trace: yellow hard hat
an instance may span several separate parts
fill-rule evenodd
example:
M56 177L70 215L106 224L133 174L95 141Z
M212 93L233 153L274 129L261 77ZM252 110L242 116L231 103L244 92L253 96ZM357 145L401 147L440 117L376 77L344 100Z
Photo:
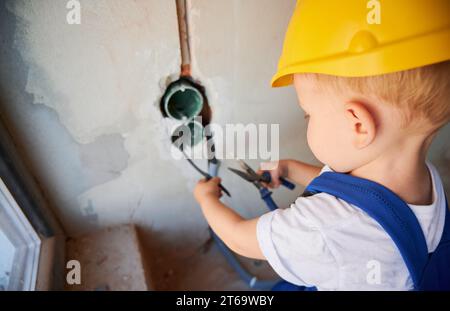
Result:
M450 0L298 0L286 34L284 45L277 72L271 81L274 88L291 84L293 73L320 73L338 76L355 77L370 76L410 69L443 61L450 59Z

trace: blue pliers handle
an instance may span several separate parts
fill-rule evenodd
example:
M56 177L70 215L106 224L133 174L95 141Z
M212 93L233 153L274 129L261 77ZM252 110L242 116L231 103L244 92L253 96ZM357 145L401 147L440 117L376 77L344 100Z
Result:
M272 193L268 188L264 187L260 188L259 190L261 197L264 201L269 209L269 210L273 211L277 209L278 209L278 207L272 198Z
M295 184L292 183L286 179L282 177L279 177L280 181L283 186L291 190L292 190L296 187ZM271 176L269 172L268 171L264 171L266 172L263 172L262 177L264 181L264 182L269 183L271 182Z

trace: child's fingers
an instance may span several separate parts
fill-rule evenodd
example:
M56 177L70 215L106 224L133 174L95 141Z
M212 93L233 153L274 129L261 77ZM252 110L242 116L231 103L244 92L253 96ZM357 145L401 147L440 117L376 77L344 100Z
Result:
M278 188L281 184L281 182L279 180L279 176L278 171L269 171L260 169L257 172L258 175L262 175L265 172L269 172L269 173L271 177L271 182L269 183L265 182L261 182L265 187L274 188Z
M221 178L217 177L212 177L214 178L210 179L210 182L217 184L217 185L220 184L221 180Z
M280 178L272 178L272 180L271 184L273 188L277 188L280 187L281 183L279 179Z
M272 178L272 180L270 184L270 188L276 188L280 187L281 183L278 178Z
M279 161L271 161L267 162L261 162L260 165L260 169L264 171L274 171L278 170Z

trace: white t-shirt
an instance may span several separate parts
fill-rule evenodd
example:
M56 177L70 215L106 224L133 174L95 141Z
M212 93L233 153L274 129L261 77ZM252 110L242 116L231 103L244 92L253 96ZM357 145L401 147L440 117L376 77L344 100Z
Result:
M406 266L394 242L378 223L359 208L324 192L308 197L299 197L289 208L276 210L260 217L257 224L257 236L260 248L271 266L284 280L297 285L315 286L320 290L409 290L414 287ZM434 251L440 241L444 226L446 204L443 186L437 171L431 164L427 163L432 178L433 192L433 203L429 205L409 205L418 219L425 236L429 252ZM321 172L332 171L326 165Z

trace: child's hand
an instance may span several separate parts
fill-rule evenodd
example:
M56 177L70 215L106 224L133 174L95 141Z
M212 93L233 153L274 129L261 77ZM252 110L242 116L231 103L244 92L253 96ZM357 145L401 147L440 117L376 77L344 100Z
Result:
M194 196L196 200L200 203L206 199L214 199L219 200L222 195L222 192L219 186L221 179L217 177L214 177L208 181L205 179L200 180L197 184L194 190Z
M271 188L277 188L281 185L280 178L281 177L286 177L287 173L286 165L285 161L281 160L276 162L261 163L261 169L257 171L257 174L261 175L266 171L270 173L271 177L271 184L263 183L264 186ZM268 168L269 167L272 169L268 170L263 170L263 168Z

